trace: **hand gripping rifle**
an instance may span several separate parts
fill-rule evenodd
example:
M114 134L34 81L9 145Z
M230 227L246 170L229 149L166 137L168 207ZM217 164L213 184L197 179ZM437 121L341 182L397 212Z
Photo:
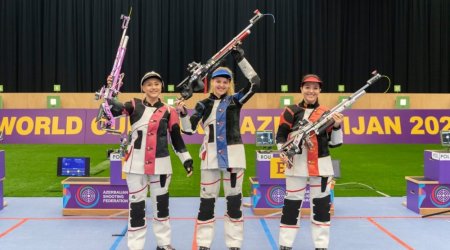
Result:
M301 146L304 141L307 148L311 148L314 146L310 139L311 133L319 134L325 130L334 123L333 116L336 113L340 113L346 109L350 106L357 100L367 92L364 90L384 76L378 74L375 70L372 74L373 76L369 79L365 85L350 96L334 107L330 110L326 111L317 121L311 122L305 119L300 122L295 126L293 128L289 136L290 138L281 146L280 150L280 154L284 154L289 160L289 164L292 165L292 157L296 154L302 153Z
M131 8L128 16L121 14L123 33L119 45L114 63L111 72L112 80L112 84L105 84L99 91L95 93L95 99L97 100L104 99L104 102L100 106L98 114L96 118L96 122L98 122L103 119L104 119L101 123L101 128L109 132L119 134L121 133L111 128L115 126L115 120L111 112L111 107L108 103L108 101L114 98L120 93L120 89L123 84L124 73L121 73L121 69L125 55L128 41L129 38L126 34L128 27L132 10Z
M236 36L218 52L204 64L201 64L194 61L188 64L187 71L190 72L190 76L186 77L183 81L176 86L180 90L181 98L178 99L186 100L192 97L193 92L203 90L204 87L203 80L209 73L213 71L220 66L222 61L236 46L240 45L245 38L251 33L250 29L259 19L265 15L272 15L270 14L262 14L258 9L254 11L255 16L254 16L249 20L250 24Z

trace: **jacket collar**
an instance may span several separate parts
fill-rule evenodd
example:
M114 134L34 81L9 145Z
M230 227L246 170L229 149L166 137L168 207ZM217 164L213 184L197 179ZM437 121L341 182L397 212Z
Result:
M158 98L158 100L155 104L151 105L149 102L148 103L146 99L143 100L143 104L148 107L150 107L159 108L163 106L164 104L162 103L160 98Z
M313 104L307 104L303 99L299 104L300 107L308 109L314 109L320 106L320 105L318 101L318 100Z
M212 93L210 93L209 99L215 100L224 99L227 95L226 93L219 97L218 97Z

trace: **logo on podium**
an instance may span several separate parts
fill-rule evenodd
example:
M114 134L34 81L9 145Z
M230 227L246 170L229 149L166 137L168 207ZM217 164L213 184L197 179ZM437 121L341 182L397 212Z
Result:
M269 206L275 208L279 208L283 206L284 202L284 198L286 193L285 189L282 186L276 185L269 187L266 194L266 201Z
M76 195L76 202L80 207L87 208L91 208L97 205L99 201L100 196L97 190L94 188L90 186L82 186L77 190Z
M444 186L436 186L433 190L430 199L434 206L435 205L436 207L443 208L448 207L450 204L450 190L448 187Z
M284 173L285 171L285 166L284 162L281 161L281 158L277 157L272 157L270 161L270 178L273 179L284 179L285 177Z

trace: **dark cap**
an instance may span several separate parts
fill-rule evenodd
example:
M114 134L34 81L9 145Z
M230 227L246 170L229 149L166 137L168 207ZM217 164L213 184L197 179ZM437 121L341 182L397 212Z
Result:
M147 72L142 78L141 81L141 87L145 81L151 78L156 78L160 80L163 86L164 86L164 83L161 76L157 72L153 71L149 71L151 72Z

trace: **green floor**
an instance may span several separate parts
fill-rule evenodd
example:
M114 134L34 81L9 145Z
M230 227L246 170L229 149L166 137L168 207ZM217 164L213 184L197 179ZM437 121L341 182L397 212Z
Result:
M441 145L422 145L390 144L388 145L344 145L331 151L333 158L341 160L341 178L337 179L335 189L335 196L381 196L377 191L392 196L405 196L406 188L405 176L418 176L423 175L423 150L428 149L440 149ZM117 146L115 145L21 145L10 144L8 145L0 145L0 150L6 150L6 178L4 182L4 195L14 197L56 197L61 196L62 187L60 183L65 178L56 176L57 156L85 156L91 158L91 176L109 176L109 162L106 156L106 150ZM200 145L188 145L188 149L194 158L195 172L193 176L189 178L185 177L185 172L177 157L173 157L174 174L170 188L171 196L187 196L194 197L199 195L199 160L197 153ZM243 195L250 196L251 192L248 177L255 175L255 145L246 145L247 167Z

